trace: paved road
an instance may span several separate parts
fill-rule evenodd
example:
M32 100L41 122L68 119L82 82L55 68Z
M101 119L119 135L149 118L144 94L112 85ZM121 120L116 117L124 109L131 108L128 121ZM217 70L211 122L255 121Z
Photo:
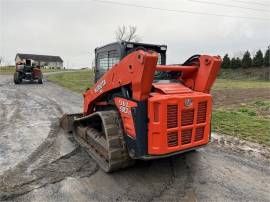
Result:
M134 167L110 174L105 174L85 152L79 148L72 138L64 134L58 126L58 118L65 112L77 112L81 110L82 100L80 95L66 90L47 81L43 85L31 84L24 84L15 86L12 82L12 76L0 76L0 200L15 201L151 201L270 201L270 164L266 159L250 156L240 150L224 146L218 143L211 143L206 147L190 153L171 158L146 162L138 161Z

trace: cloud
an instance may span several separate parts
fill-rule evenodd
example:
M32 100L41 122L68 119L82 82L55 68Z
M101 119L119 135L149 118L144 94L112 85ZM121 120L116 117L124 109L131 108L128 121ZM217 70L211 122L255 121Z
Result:
M168 63L175 63L182 62L193 54L202 53L214 54L222 55L228 52L232 54L246 49L255 50L260 48L265 49L269 44L269 38L270 34L269 21L196 15L192 14L163 11L109 4L88 0L51 0L47 1L43 0L0 0L0 52L7 61L13 61L14 57L17 52L44 54L60 55L70 67L81 67L90 66L94 56L94 48L114 41L114 32L119 25L136 25L143 41L147 43L168 44ZM269 14L233 8L225 8L212 5L206 5L198 4L186 0L180 1L171 0L129 1L117 0L117 2L122 2L169 9L178 9L209 13L244 16L269 17Z

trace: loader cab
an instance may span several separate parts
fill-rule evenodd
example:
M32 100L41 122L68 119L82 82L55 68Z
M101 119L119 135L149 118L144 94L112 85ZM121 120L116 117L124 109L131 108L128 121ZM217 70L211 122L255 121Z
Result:
M165 45L158 45L150 44L138 43L134 42L120 41L121 42L117 42L106 45L95 49L95 70L94 68L95 76L95 82L107 72L113 65L117 63L121 60L126 56L131 53L138 50L151 50L156 52L159 54L158 63L158 64L163 65L167 64L166 63L166 54L167 46Z

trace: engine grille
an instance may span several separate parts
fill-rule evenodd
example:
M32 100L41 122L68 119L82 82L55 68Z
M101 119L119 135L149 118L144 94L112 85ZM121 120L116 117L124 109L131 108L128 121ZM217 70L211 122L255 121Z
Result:
M178 105L167 105L167 128L174 128L178 126Z
M205 132L205 127L207 111L207 101L201 101L193 108L187 109L183 109L179 115L178 110L179 109L177 104L173 105L167 105L167 128L174 131L168 131L167 134L167 139L168 147L171 147L178 146L178 141L180 137L180 130L181 132L181 145L185 145L191 143L191 142L195 142L203 140ZM197 117L195 118L195 113ZM181 117L181 122L180 119L180 115ZM201 124L199 125L196 124ZM191 135L193 134L194 136Z
M191 143L192 131L192 129L188 129L186 130L182 130L181 137L181 143L182 145Z
M199 102L198 106L197 119L197 123L204 123L206 120L207 104L207 102L205 101L203 102Z
M204 127L198 127L197 129L196 127L195 140L195 141L199 141L203 139L204 133Z
M194 109L184 109L183 111L182 109L181 126L183 126L192 125L194 120Z
M178 132L176 131L174 132L169 132L167 135L168 141L167 139L168 145L168 147L171 147L178 146Z

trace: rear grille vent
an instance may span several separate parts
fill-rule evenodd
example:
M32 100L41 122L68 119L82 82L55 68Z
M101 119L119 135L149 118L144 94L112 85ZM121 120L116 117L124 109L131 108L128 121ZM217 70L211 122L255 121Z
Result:
M174 128L178 126L178 105L168 105L167 108L167 128Z
M181 125L184 126L191 125L193 124L194 116L194 109L186 109L182 110Z
M178 146L178 135L177 131L173 132L169 132L167 135L168 147L171 147Z
M203 139L204 133L204 127L198 127L200 128L196 128L195 141L199 141Z
M202 101L197 104L197 107L193 108L185 108L180 110L180 104L168 104L167 107L167 143L168 147L176 147L180 145L187 145L193 142L198 142L203 140L205 132L206 124L208 101ZM154 116L154 122L159 122L159 104L153 108L156 113Z
M192 133L192 129L188 129L186 130L182 130L181 139L181 143L182 145L191 143Z
M205 101L203 102L199 102L198 106L197 119L197 123L204 123L206 120L207 104L207 102Z

